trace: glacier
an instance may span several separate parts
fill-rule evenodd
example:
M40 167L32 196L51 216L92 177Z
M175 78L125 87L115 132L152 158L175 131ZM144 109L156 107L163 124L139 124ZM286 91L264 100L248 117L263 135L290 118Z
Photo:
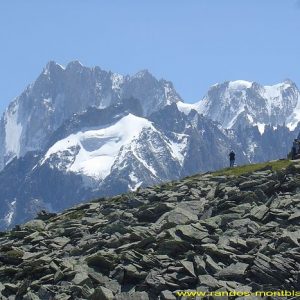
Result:
M68 172L72 172L92 177L97 180L103 180L110 174L111 168L121 148L132 142L133 139L139 135L144 128L153 128L153 124L146 119L129 114L113 124L109 124L109 126L97 129L81 131L75 134L73 134L57 142L49 149L40 163L41 165L49 161L55 161L59 163L55 165L51 162L50 163L51 166ZM72 157L67 161L69 162L66 166L61 164L62 155L69 155ZM75 153L69 150L75 148L79 149ZM61 158L57 160L52 159L55 157Z

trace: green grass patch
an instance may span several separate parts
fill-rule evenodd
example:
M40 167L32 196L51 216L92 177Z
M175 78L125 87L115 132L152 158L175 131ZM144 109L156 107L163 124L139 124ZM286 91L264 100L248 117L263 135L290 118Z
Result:
M71 219L69 220L76 219L80 219L85 216L85 211L83 210L76 210L74 211L73 211L65 215L66 219Z
M214 172L212 172L212 175L216 176L223 175L231 175L238 176L243 174L252 173L252 172L261 170L269 168L273 171L276 171L287 168L289 165L293 164L293 162L287 159L283 159L285 160L280 160L261 163L244 165L235 167L233 168L227 168Z
M13 258L22 258L22 257L24 253L20 250L10 250L6 252L6 255Z

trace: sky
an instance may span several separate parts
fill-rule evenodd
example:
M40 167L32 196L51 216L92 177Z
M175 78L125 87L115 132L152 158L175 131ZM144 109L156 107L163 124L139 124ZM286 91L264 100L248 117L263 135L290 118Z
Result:
M241 79L255 81L267 85L275 84L289 78L300 85L300 0L111 0L0 0L0 113L4 111L10 101L17 96L32 82L37 78L48 61L53 60L63 65L73 60L78 60L85 66L99 66L103 69L123 74L133 74L143 69L147 69L159 79L164 78L173 82L176 89L185 102L193 103L201 99L206 93L210 86L218 82Z

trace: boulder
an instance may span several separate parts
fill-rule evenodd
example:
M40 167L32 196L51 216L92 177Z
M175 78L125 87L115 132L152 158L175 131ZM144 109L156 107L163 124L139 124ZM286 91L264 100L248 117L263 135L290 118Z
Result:
M90 300L100 300L98 299L105 300L115 300L114 295L112 291L102 286L95 289L94 292L90 298Z

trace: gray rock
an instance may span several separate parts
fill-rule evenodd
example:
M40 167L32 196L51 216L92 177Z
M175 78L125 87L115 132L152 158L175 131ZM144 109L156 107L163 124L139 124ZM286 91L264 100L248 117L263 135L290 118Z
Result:
M196 271L198 275L202 275L207 274L206 268L206 264L202 257L198 256L195 256L193 257L196 268Z
M100 299L107 300L115 300L114 295L112 291L102 286L103 287L100 287L96 288L90 299L91 300L96 300Z
M82 286L87 283L91 281L87 273L83 272L79 272L81 273L76 273L76 274L72 281L75 285L79 285Z
M28 291L30 292L26 293L27 294L23 296L23 299L26 300L41 300L40 297L33 293L34 292Z
M239 184L239 187L242 191L243 189L247 189L251 188L256 187L263 182L263 179L258 181L257 180L253 180L245 181Z
M217 278L216 280L213 276L206 274L208 275L200 275L198 276L199 282L202 285L215 289L220 287Z
M160 275L160 272L155 270L151 270L145 280L146 283L154 289L159 292L164 290L167 288L165 279L163 277L161 273Z
M249 264L237 262L239 263L232 264L225 268L219 271L215 274L218 278L230 279L234 279L239 280L240 277L245 275L246 271L246 269L250 266L248 265Z
M292 221L300 219L300 210L297 211L293 213L293 214L289 216L288 220Z
M37 231L41 231L45 229L45 222L41 220L33 220L31 221L30 221L24 224L23 227L26 229L28 229Z
M261 206L256 206L251 209L250 214L252 217L258 220L261 220L267 212L270 209L265 205L259 205Z
M96 267L101 268L105 271L113 270L117 263L118 258L117 254L113 251L112 250L106 251L99 250L97 253L90 256L86 258L88 265Z
M115 296L115 300L149 300L149 298L146 292L139 292L129 293L131 294L124 292Z
M191 225L178 225L180 226L176 226L176 234L178 234L181 238L191 242L198 243L203 239L209 235L207 231L201 231Z
M162 291L160 296L162 300L176 300L176 298L174 294L170 291L168 290L164 290L166 291Z
M194 277L196 277L195 271L194 268L193 262L187 261L180 261L180 262L184 268L188 273Z
M205 256L206 267L208 271L209 269L210 273L214 274L222 269L207 253Z

